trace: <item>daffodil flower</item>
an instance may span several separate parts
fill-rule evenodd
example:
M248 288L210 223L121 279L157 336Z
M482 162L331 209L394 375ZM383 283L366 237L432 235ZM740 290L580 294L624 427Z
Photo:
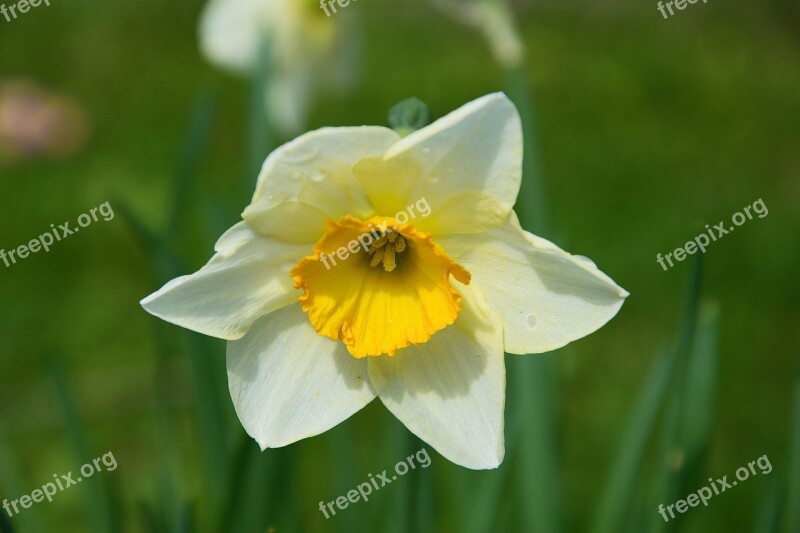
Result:
M317 0L210 0L202 14L199 33L201 49L210 62L224 69L238 73L252 73L266 62L269 66L266 100L266 109L274 125L283 133L296 133L301 130L316 87L320 85L342 87L353 77L353 64L354 48L347 14L340 13L332 17L326 16ZM266 51L267 61L260 60L259 55Z
M513 211L521 180L522 134L517 110L505 95L497 93L480 98L404 138L384 127L323 128L303 135L273 152L264 164L252 202L243 212L243 219L218 240L214 257L196 273L175 279L141 302L147 311L177 325L228 340L227 359L230 392L242 425L263 449L278 447L321 433L344 421L376 397L410 429L451 461L472 469L497 468L504 456L505 353L526 354L553 350L600 328L618 312L627 293L586 259L568 254L550 242L522 230ZM429 207L429 216L408 216L422 198ZM370 246L347 248L371 233Z

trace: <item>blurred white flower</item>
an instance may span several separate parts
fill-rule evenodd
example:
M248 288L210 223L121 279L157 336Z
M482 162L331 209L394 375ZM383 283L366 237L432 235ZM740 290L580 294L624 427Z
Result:
M513 68L519 66L524 58L524 45L515 24L512 11L506 0L433 0L434 4L457 21L475 28L482 33L497 61L506 67Z
M236 73L254 74L256 70L268 64L266 107L271 122L284 135L296 134L302 130L314 93L318 86L343 87L353 76L354 41L347 15L341 12L328 18L315 0L210 0L203 13L200 24L200 46L207 59L217 66ZM261 57L262 51L266 51L266 57Z

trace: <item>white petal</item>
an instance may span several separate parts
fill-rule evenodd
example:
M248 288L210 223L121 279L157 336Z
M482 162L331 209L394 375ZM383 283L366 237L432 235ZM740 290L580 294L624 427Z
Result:
M368 357L370 378L383 403L406 427L452 462L473 469L497 468L504 456L503 418L505 394L505 370L502 345L502 325L476 289L458 284L458 289L464 297L462 310L455 324L435 334L427 343L399 350L394 357Z
M518 354L539 353L556 349L597 330L616 315L628 293L585 258L568 254L550 242L523 231L516 220L516 214L507 223L479 234L443 236L437 239L451 258L465 266L471 272L473 282L483 291L490 305L503 320L506 352Z
M243 213L243 218L261 234L267 236L273 235L294 242L315 242L322 236L325 219L338 219L348 214L365 219L376 214L352 172L353 165L361 159L380 155L399 138L394 131L381 127L342 127L320 129L305 134L275 150L264 163L253 200ZM276 215L287 201L294 205L295 215L292 222L295 226L289 235L284 230L286 219Z
M477 232L505 221L515 202L520 187L523 150L520 118L514 104L501 92L479 98L397 142L385 155L387 161L398 160L407 161L409 166L418 165L420 169L418 180L407 201L416 201L424 197L432 207L432 216L414 221L420 229L435 234Z
M306 245L289 244L260 236L241 221L223 235L215 246L216 253L209 262L196 273L171 280L158 291L142 300L141 305L150 313L174 324L208 335L231 340L242 337L258 318L295 301L301 293L296 289L288 271L309 251Z
M252 68L256 62L264 27L260 23L262 10L260 5L265 0L211 0L202 13L200 25L200 42L201 48L209 61L221 67L237 71L244 72Z
M342 343L318 335L301 309L296 303L260 319L243 339L228 343L227 360L230 393L237 413L246 431L258 442L262 449L284 446L301 439L319 434L337 425L368 404L376 396L368 378L366 361L350 356Z

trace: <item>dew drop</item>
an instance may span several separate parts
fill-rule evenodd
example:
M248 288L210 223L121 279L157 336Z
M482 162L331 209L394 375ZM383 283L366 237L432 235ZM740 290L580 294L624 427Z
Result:
M324 174L320 172L315 172L311 177L311 181L317 183L321 182L325 179L325 175Z
M287 161L297 164L306 163L318 157L320 151L315 149L314 150L304 149L302 150L296 150L288 153L284 155Z
M537 323L537 321L534 315L530 313L527 317L526 322L528 329L534 329Z

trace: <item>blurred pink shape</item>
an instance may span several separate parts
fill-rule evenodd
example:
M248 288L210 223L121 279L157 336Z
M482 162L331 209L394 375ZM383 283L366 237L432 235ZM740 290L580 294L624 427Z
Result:
M78 152L85 145L89 129L86 114L80 106L71 99L50 91L29 80L0 80L0 163L40 157L63 158Z

